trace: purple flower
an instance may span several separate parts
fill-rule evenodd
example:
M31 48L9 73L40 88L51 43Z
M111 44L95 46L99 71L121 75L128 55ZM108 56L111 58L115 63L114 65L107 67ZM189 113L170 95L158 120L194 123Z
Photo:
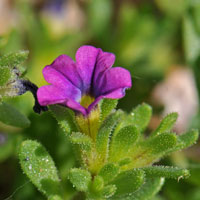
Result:
M43 86L38 89L37 95L39 103L43 106L54 104L61 104L68 107L72 109L80 112L84 115L87 115L98 103L101 99L106 98L115 99L122 98L125 94L125 89L130 88L132 85L130 72L125 69L120 67L111 68L114 63L115 59L115 55L111 53L105 52L98 48L91 46L82 46L77 50L76 55L76 63L70 57L66 55L62 55L55 59L55 60L51 65L47 65L43 70L43 74L46 81L52 85Z

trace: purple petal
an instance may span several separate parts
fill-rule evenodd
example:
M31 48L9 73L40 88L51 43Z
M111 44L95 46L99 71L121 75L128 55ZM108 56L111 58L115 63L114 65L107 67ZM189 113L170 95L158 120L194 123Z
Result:
M79 104L79 103L74 100L76 97L76 95L80 95L81 94L76 94L75 96L75 90L73 94L71 93L70 95L69 91L66 91L53 85L49 85L47 86L43 86L38 89L37 94L38 100L40 104L40 105L47 106L45 105L60 104L65 105L72 109L80 112L84 115L86 115L86 109ZM72 90L71 92L73 92Z
M106 98L111 98L113 99L118 98L122 98L125 94L125 89L130 88L132 85L131 76L129 71L123 68L119 67L115 67L115 68L110 69L105 72L103 77L103 81L100 84L99 88L100 96L104 96Z
M92 78L96 62L99 51L100 50L96 48L91 46L83 46L79 48L76 53L76 62L77 68L81 77L81 78L83 81L83 87L82 89L83 93L88 93L90 89L91 83Z
M60 87L58 87L54 85L46 85L48 86L43 86L38 89L37 94L39 103L44 106L51 104L60 103L65 102L66 99L71 99L73 100L80 99L81 95L80 90L72 88L68 88L68 90L64 89Z
M103 76L106 70L109 70L107 69L111 68L115 61L115 55L111 53L105 52L104 52L101 50L100 50L97 58L95 70L93 80L93 91L94 96L99 96L99 86L100 86L103 79Z
M54 69L65 77L69 81L75 86L81 89L82 81L78 72L77 69L75 62L69 56L65 55L60 55L62 56L57 57L53 63L47 67L53 68ZM47 74L48 72L47 73L43 72L43 73Z

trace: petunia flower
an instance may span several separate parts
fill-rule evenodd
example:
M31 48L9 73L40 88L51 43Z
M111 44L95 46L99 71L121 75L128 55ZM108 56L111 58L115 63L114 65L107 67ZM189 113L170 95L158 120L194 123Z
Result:
M53 104L60 104L68 107L85 115L89 114L92 109L96 106L101 99L106 98L115 99L122 98L125 94L125 89L132 87L131 76L129 71L123 68L119 67L111 68L114 63L115 59L115 55L107 52L103 52L100 48L96 48L92 46L82 46L77 50L75 58L76 58L76 63L70 57L66 55L62 55L55 59L55 60L51 65L47 65L43 70L43 73L45 80L52 85L43 86L38 89L37 94L38 100L41 106L45 106Z

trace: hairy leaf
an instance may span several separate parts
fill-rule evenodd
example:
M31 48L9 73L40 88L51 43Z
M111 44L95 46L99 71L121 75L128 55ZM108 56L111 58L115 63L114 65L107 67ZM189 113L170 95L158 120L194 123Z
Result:
M0 59L0 66L8 66L13 68L24 62L28 57L29 51L19 51L15 53L10 53L6 55L1 56Z
M109 118L107 118L101 126L99 131L97 135L96 142L96 148L99 155L100 160L101 160L105 161L103 160L107 159L109 148L109 144L110 140L109 138L113 129L119 120L120 118L120 112L115 112L110 115Z
M189 170L185 169L177 168L178 167L161 166L149 166L151 167L146 167L142 168L149 177L161 177L177 179L179 180L181 178L188 178L190 175Z
M135 192L127 196L120 199L118 200L151 200L160 190L164 183L164 178L148 178L144 181L146 182Z
M136 126L138 128L139 132L140 132L144 131L148 124L151 118L152 114L152 110L151 106L150 106L147 104L144 103L138 106L134 109L133 110L130 115L131 121L132 125Z
M61 196L61 189L60 182L55 165L51 157L42 145L35 141L27 140L23 142L22 143L19 150L19 156L20 162L22 169L31 181L38 189L41 192L45 195L50 199L58 199L57 196Z
M111 181L118 175L119 171L119 166L115 165L117 164L109 163L111 164L107 164L100 170L99 174L102 178L103 177L104 182L106 183Z
M144 171L140 169L132 169L134 170L125 171L119 174L111 183L117 187L116 193L114 194L113 198L116 199L121 196L127 195L134 192L141 187L142 184L144 183L145 175Z
M69 178L69 179L79 192L80 191L87 191L90 183L91 181L91 174L87 171L83 169L75 168L74 168L70 170L68 178Z
M109 158L109 159L111 162L115 162L119 161L119 160L127 155L127 153L129 153L130 148L133 148L135 144L139 137L139 133L136 127L131 125L129 126L123 127L121 130L114 135L113 135L110 147Z
M111 112L117 105L118 101L117 99L103 99L100 103L100 108L101 114L100 119L101 117L101 121L105 121L104 120Z
M161 122L157 129L152 133L152 136L158 135L166 132L170 132L174 125L178 117L178 114L174 112L175 113L171 113L164 117L164 118Z
M70 135L70 139L73 144L77 144L81 146L80 147L81 149L86 151L90 151L92 147L92 141L90 137L79 132L74 132Z
M73 111L65 107L58 105L51 105L50 107L50 111L51 111L53 115L56 119L61 127L66 133L77 132L78 130L77 124L75 123L75 119Z
M10 68L6 66L2 66L2 68L0 65L0 87L3 86L8 82L12 75Z
M1 121L6 124L9 125L17 127L24 128L28 127L30 124L30 122L28 118L20 112L14 107L8 104L3 102L4 103L0 103L0 121Z

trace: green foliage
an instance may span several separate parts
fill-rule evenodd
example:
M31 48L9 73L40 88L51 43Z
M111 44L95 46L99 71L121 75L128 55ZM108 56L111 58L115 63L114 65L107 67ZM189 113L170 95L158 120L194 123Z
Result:
M191 182L193 184L197 185L199 188L200 184L200 181L199 183L200 177L200 165L198 164L192 164L194 165L189 165L189 167L188 167L190 171L191 176L189 178L189 182Z
M134 192L139 189L144 182L145 176L145 174L143 170L138 169L134 169L132 170L123 172L118 175L111 183L117 187L116 193L114 194L113 198L115 198L129 194Z
M57 173L57 170L53 161L51 157L45 149L41 144L35 141L29 140L27 140L21 143L19 150L19 158L21 166L22 169L31 181L38 189L40 191L46 196L50 199L62 199L61 196L62 190L61 192L60 180Z
M100 103L101 116L100 117L101 121L105 121L104 120L111 112L117 105L118 101L117 99L103 99Z
M91 174L87 171L82 169L74 168L70 170L68 177L74 186L79 191L87 191L90 183L91 181Z
M166 132L170 132L174 125L178 117L178 114L176 113L171 113L169 114L165 117L164 118L161 122L157 129L152 133L152 136L158 135Z
M61 127L66 133L77 132L78 130L77 125L75 121L75 119L74 112L71 110L65 107L58 105L51 105L50 108L50 110L58 122L58 123Z
M92 184L91 189L92 191L91 192L97 193L101 191L102 191L102 190L104 187L104 180L102 176L96 175L98 176L95 176L93 181Z
M90 21L90 26L92 33L93 33L97 36L101 36L106 30L109 26L109 23L111 19L112 6L112 2L109 0L93 0L89 5L88 10L88 14L91 20Z
M120 119L120 112L116 112L112 114L104 121L104 122L101 126L97 135L96 142L96 148L100 158L103 162L107 159L108 155L109 147L109 138L111 134L112 131L117 123Z
M198 131L191 131L185 134L178 136L174 133L170 132L178 117L177 113L172 113L168 115L163 119L158 127L150 136L145 138L141 133L144 131L150 120L152 111L149 105L143 104L135 109L128 115L120 111L113 112L102 122L97 134L96 138L92 138L84 133L77 132L73 132L70 137L72 143L78 145L79 145L84 163L83 167L87 169L88 171L81 169L75 169L76 173L74 180L70 179L72 183L77 187L79 191L85 191L88 199L149 199L157 193L161 187L164 179L159 177L177 179L186 178L190 175L189 171L186 169L162 166L152 166L152 164L171 152L190 146L198 139ZM92 140L96 139L96 143ZM81 186L77 186L75 185L81 184ZM77 178L80 177L81 181Z
M18 138L19 140L19 135L15 136L7 134L1 133L0 134L0 140L1 138L0 147L0 162L2 162L9 158L15 151L16 149L16 145Z
M194 64L194 63L198 58L200 54L200 38L196 29L194 25L193 20L191 15L187 14L184 18L183 25L183 34L184 46L186 61L187 59L188 63Z
M102 196L106 199L111 197L115 194L116 190L117 189L115 185L109 185L105 187L102 191Z
M20 112L14 107L6 103L0 103L0 121L1 121L6 124L9 125L17 127L24 128L28 127L30 124L30 122L28 118Z
M123 197L123 200L149 200L157 194L163 185L164 183L164 178L150 178L146 179L144 184L140 187L140 189L135 192L131 195L129 195L125 197Z
M10 68L6 66L7 67L1 66L0 67L0 87L3 86L8 82L12 75Z
M111 181L118 175L119 171L119 166L118 166L115 164L112 163L108 164L104 165L104 166L100 171L98 175L100 175L103 179L105 183L107 183Z
M152 114L152 108L148 105L144 103L138 106L134 109L133 110L131 113L129 118L132 125L136 126L137 128L140 132L144 131L148 124L151 118Z
M14 53L10 53L6 55L1 56L0 59L0 66L9 66L9 67L13 68L21 64L26 60L27 60L29 52L30 51L21 51Z
M189 170L185 169L181 169L176 167L162 166L152 166L148 167L142 168L149 177L161 177L177 179L179 180L181 178L188 178L190 175Z
M79 132L74 132L70 135L70 139L73 144L78 144L83 151L87 151L89 152L91 150L93 143L90 137Z
M196 143L197 140L199 136L199 134L198 130L190 130L192 131L188 131L188 132L183 134L179 136L178 137L177 144L175 148L175 149L172 150L175 151L183 149L188 147Z
M134 145L137 141L139 137L139 133L136 127L129 125L131 126L126 126L121 129L114 135L113 134L112 140L110 146L109 160L113 162L114 160L115 162L119 161L119 159L123 158L129 151L130 149L134 147Z

